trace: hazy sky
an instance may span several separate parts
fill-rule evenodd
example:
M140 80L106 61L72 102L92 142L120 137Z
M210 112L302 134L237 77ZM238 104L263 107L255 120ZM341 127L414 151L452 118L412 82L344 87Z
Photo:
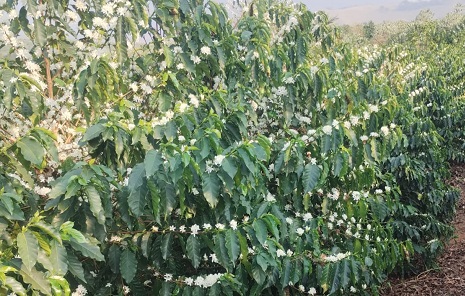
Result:
M336 22L344 24L362 23L371 20L377 22L381 22L387 20L413 20L421 10L430 9L436 17L442 17L449 12L452 12L454 8L457 4L461 4L465 5L465 0L386 0L384 1L366 0L295 0L294 1L304 3L311 11L320 10L324 10L332 17L337 17Z

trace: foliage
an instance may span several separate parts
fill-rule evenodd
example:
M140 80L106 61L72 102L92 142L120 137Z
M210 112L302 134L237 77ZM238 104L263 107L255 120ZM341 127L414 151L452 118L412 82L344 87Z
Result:
M447 27L437 34L439 25L428 20L423 33L437 35L440 46L422 43L406 32L406 39L384 47L355 47L342 41L338 31L323 13L312 13L302 6L278 1L259 0L246 4L240 1L228 8L215 2L193 1L37 1L0 1L7 22L0 26L0 46L5 51L0 72L0 141L0 226L2 237L0 248L0 293L60 295L133 295L180 295L374 294L390 272L411 262L413 256L425 260L436 257L443 241L452 235L450 222L458 195L444 182L448 175L447 159L462 160L463 65L452 62L463 55L463 25Z

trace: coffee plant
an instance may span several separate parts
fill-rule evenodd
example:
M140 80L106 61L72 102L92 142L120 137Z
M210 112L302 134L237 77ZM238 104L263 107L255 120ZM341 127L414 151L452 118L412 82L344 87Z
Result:
M310 12L303 5L274 0L235 1L228 5L202 0L132 0L128 1L76 0L3 0L0 30L0 243L0 295L374 295L391 272L414 272L430 265L454 230L449 224L454 214L458 193L446 183L449 161L464 161L464 66L465 18L460 9L441 21L421 17L379 46L364 42L351 45L323 12Z

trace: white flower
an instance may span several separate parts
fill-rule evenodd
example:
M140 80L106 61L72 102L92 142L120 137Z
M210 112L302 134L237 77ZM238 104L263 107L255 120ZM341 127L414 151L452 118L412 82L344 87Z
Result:
M326 125L324 126L323 126L322 130L324 134L329 135L331 135L332 131L332 126L330 125Z
M192 278L188 277L184 279L185 284L189 286L192 286L194 281Z
M211 53L211 49L207 46L203 46L200 50L202 54L206 55L210 55Z
M282 249L278 249L276 253L276 255L278 258L286 256L286 254Z
M197 97L193 94L189 94L188 97L190 100L190 104L193 105L196 109L199 105L199 101Z
M184 64L180 63L179 64L178 63L176 67L179 71L180 70L184 69Z
M212 263L218 263L219 262L217 258L216 254L211 254L210 256Z
M50 194L51 189L46 187L40 187L36 186L34 190L35 192L36 193L41 196L46 196L49 192Z
M266 197L265 198L266 201L271 202L275 202L276 200L274 196L269 192L268 192Z
M308 292L310 296L311 295L316 295L317 292L315 288L313 287L311 287Z
M293 219L289 217L286 218L286 223L290 225L293 224Z
M110 242L117 243L121 241L122 239L121 237L114 235L112 235L110 239Z
M77 10L83 11L87 10L87 3L86 5L85 1L81 0L76 0L75 5Z
M82 296L87 295L87 290L84 286L80 285L78 285L77 289L72 294L72 296Z
M233 221L232 219L229 224L231 228L231 229L236 230L237 228L237 221L233 219Z
M165 274L164 277L165 281L171 281L173 277L173 275L171 274Z
M109 287L108 288L112 286L112 284L111 283L107 283L105 286L105 287Z
M378 106L374 105L371 105L370 103L369 108L370 112L374 112L375 113L379 111L379 110Z
M204 230L208 230L212 228L212 226L208 223L204 223L203 226Z
M305 222L308 221L313 218L312 214L310 213L306 213L303 215L303 219Z
M213 163L218 166L220 166L222 162L225 158L225 156L223 155L216 155L214 158Z
M304 229L300 228L297 228L296 231L296 233L300 236L304 234Z
M386 136L389 134L389 128L386 126L382 126L381 129L381 131L385 137Z
M368 140L368 136L364 135L363 134L360 138L361 141L366 142Z
M196 224L195 224L191 226L190 229L193 236L197 235L199 230L200 230L200 227Z
M225 225L221 223L217 223L216 225L215 223L215 227L219 230L223 230L225 227Z
M194 64L199 64L201 61L200 57L199 57L195 55L191 55L190 58Z

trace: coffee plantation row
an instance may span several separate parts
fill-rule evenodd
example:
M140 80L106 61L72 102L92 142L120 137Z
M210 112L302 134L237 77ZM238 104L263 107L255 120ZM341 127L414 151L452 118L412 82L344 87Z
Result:
M454 215L459 192L447 184L449 161L464 162L465 88L465 14L459 9L442 20L420 18L398 30L379 47L359 38L350 43L324 13L308 11L304 6L276 0L236 1L228 6L204 0L57 1L1 0L0 51L0 295L375 295L389 274L411 274L431 265L454 230L449 224Z

